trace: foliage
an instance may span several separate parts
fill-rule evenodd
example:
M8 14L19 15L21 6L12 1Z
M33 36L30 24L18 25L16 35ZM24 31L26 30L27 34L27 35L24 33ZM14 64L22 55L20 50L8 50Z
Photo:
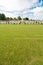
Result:
M14 16L14 20L17 20L16 16L15 18Z
M5 14L1 13L3 14L0 14L0 20L6 20L6 18Z
M30 20L28 19L30 18L27 17L23 18L23 20Z
M5 17L7 18L5 19L9 21L10 20L9 17Z
M8 19L13 20L13 18L11 17Z
M22 19L19 15L17 19L19 20L23 20Z

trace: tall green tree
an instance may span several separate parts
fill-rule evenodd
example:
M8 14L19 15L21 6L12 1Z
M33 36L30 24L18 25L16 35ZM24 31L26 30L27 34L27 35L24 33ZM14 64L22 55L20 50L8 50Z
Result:
M6 18L5 14L1 13L3 14L0 14L0 20L6 20Z
M17 20L16 16L15 18L14 16L14 20Z
M17 19L19 20L23 20L22 19L19 15Z
M11 19L8 17L6 17L6 20L9 21Z
M30 20L28 19L30 18L27 17L23 18L23 20Z

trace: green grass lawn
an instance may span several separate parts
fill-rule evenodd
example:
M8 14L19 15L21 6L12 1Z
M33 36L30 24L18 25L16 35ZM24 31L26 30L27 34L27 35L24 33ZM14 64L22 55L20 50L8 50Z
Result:
M32 25L30 24L31 25L26 24L28 25L23 24L19 25L9 24L0 24L0 65L43 65L43 25Z

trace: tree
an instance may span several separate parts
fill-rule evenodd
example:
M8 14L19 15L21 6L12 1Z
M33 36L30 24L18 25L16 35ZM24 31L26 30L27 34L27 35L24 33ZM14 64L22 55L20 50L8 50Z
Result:
M11 17L8 19L13 20L13 18Z
M15 18L14 16L14 20L17 20L16 16Z
M1 19L1 13L0 15L0 21Z
M6 18L5 14L1 13L3 14L0 14L0 20L6 20Z
M5 19L8 21L11 19L8 17Z
M24 18L22 19L24 20L28 20L30 19L26 17Z
M22 20L23 19L19 16L18 15L18 20Z

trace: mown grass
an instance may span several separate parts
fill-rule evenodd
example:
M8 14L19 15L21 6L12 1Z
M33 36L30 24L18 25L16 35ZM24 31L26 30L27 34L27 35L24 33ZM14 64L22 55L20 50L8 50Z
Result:
M25 25L24 24L22 25L23 24L19 25L5 24L0 24L0 65L43 65L43 25L27 25L29 24Z

